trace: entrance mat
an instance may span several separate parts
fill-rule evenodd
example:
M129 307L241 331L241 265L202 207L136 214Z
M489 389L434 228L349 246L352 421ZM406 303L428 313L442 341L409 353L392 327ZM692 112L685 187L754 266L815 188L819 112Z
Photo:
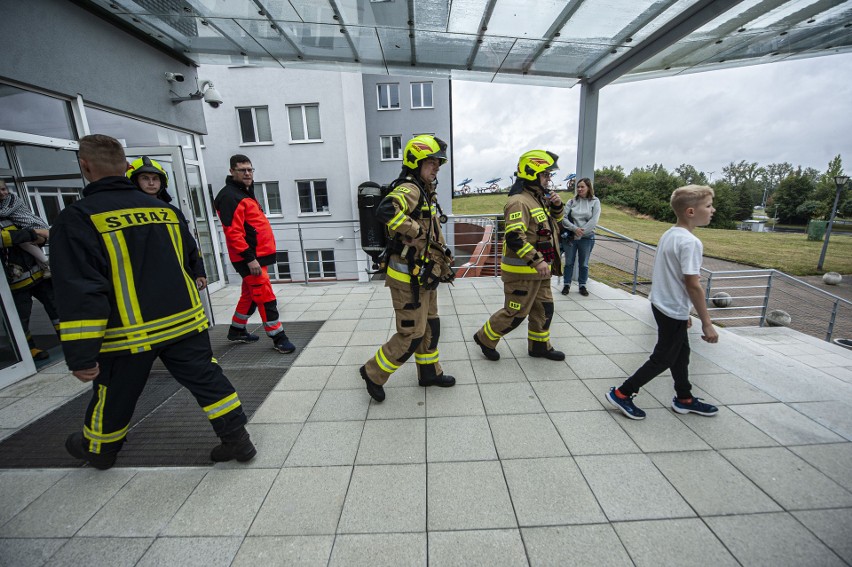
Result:
M212 466L208 453L219 441L191 393L176 382L158 360L153 368L144 391L137 403L125 444L116 462L115 467ZM286 325L287 335L297 347L296 353L286 355L272 349L271 342L260 329L261 339L253 344L230 343L226 338L228 325L214 326L210 331L214 355L239 394L242 406L249 419L284 375L302 350L322 326L323 322L294 322ZM64 447L67 435L81 430L85 411L91 398L91 392L87 391L0 442L0 468L69 468L82 466L81 462L69 456Z

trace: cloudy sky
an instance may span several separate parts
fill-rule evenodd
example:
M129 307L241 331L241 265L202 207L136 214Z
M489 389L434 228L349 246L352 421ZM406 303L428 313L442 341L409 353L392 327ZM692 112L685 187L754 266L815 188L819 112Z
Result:
M824 170L831 158L840 153L848 174L852 169L852 53L769 64L606 86L600 94L596 165L622 165L625 170L660 162L670 170L685 162L717 178L731 161L755 161L762 165L783 161ZM453 162L456 184L470 176L474 187L493 177L504 177L504 185L523 151L536 148L548 149L560 155L560 180L575 171L580 87L567 89L453 81Z

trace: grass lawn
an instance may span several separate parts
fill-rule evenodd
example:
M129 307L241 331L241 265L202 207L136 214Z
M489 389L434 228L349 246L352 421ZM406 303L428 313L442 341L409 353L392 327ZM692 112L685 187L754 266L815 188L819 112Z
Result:
M733 230L698 228L695 233L703 242L705 255L762 268L774 268L792 275L814 275L822 273L816 270L823 241L807 241L805 234L775 233L761 233ZM671 225L624 212L604 203L599 224L613 231L648 244L656 245L660 237ZM824 271L834 271L844 274L852 274L852 235L833 233L824 262ZM502 213L506 198L505 194L457 198L453 200L453 213L459 215L494 213ZM571 197L567 193L560 193L564 201Z

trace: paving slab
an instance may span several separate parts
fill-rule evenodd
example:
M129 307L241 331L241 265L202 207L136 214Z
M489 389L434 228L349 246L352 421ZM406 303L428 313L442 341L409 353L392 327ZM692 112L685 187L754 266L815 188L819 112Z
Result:
M422 418L426 416L426 388L417 386L397 387L386 389L386 400L382 403L370 403L367 420L397 419L406 418ZM363 385L363 380L358 381Z
M632 567L633 564L613 528L607 524L526 528L521 530L531 565L546 567L586 567L594 565L604 565L614 567Z
M614 521L692 517L696 514L653 464L649 457L642 455L599 455L575 457L577 463L609 520Z
M428 514L427 523L429 531L442 530L516 528L517 523L500 463L495 461L483 461L481 462L439 463L430 464L427 473L428 499Z
M519 530L502 529L502 530L452 531L447 532L431 531L428 538L429 565L455 567L526 567L528 564L524 547Z
M852 532L852 509L846 508L844 509L804 511L792 512L793 516L803 524L821 541L831 549L847 563L852 564L852 538L849 537Z
M841 436L848 441L852 441L852 404L838 400L830 401L794 403L789 405L794 409L835 433Z
M503 461L503 468L512 501L520 526L536 526L599 523L607 521L591 490L574 462L571 458L549 458L547 459L523 459Z
M356 465L379 464L405 464L422 463L426 461L426 421L423 417L416 419L395 419L369 420L365 423L355 461Z
M507 459L569 456L568 451L558 432L547 414L538 414L506 415L489 415L488 419L498 454L501 460Z
M66 543L67 539L61 538L25 538L21 539L15 538L2 538L0 542L0 559L4 566L17 567L40 567L60 548Z
M787 510L796 510L845 506L852 506L852 494L825 475L786 448L773 448L733 449L719 452L760 488Z
M81 537L75 537L69 541L50 558L49 563L50 567L78 567L82 565L108 565L112 567L134 567L153 543L154 538L141 538Z
M291 367L275 387L274 390L323 390L335 366L317 366L313 367ZM314 337L322 336L319 334Z
M751 481L720 455L712 451L693 451L677 453L659 453L651 455L652 461L686 501L700 516L738 514L782 511L780 507Z
M365 388L360 390L351 391L347 390L336 390L322 391L308 419L310 421L363 421L366 417L371 399Z
M64 477L69 471L61 470L10 470L0 471L0 527Z
M437 388L431 387L426 390L426 405L427 417L467 416L484 415L485 411L479 389L476 385L458 385L451 388Z
M706 443L679 419L675 415L672 410L651 408L646 411L647 417L643 420L620 419L619 423L643 452L675 451L689 451L711 449ZM703 418L706 420L719 418L715 417Z
M769 566L797 566L805 565L840 566L845 564L842 560L788 513L775 513L756 515L712 517L705 518L705 522L727 548L742 565ZM765 536L772 533L772 537Z
M335 534L350 479L352 467L307 467L303 468L285 468L281 470L256 516L249 532L249 536L320 535Z
M490 415L503 414L519 414L544 413L544 409L530 383L526 382L499 384L480 384L479 389L486 413Z
M355 466L337 530L338 534L345 533L426 532L426 467L423 463L414 465L385 465Z
M328 567L425 567L427 563L427 534L423 533L393 533L360 535L352 534L339 534L335 539Z
M129 470L115 469L100 471L87 468L70 472L52 485L0 529L0 538L11 537L71 537L117 492L130 480L135 472Z
M616 421L621 419L607 410L578 412L552 413L550 417L572 455L590 455L636 453L641 452L637 445Z
M207 473L161 533L168 536L245 536L278 473L276 469L224 470L217 469Z
M121 538L157 537L205 476L206 471L199 469L175 469L162 471L158 470L151 471L141 470L81 528L77 535L95 537L109 536ZM127 510L132 510L133 514L128 514Z
M250 462L242 463L235 460L215 464L216 469L231 468L235 469L254 468L272 468L277 469L282 467L302 428L302 423L266 424L253 423L247 427L252 441L257 449L258 453Z
M842 486L848 491L852 492L852 447L852 443L817 445L790 447L790 450L830 478Z
M598 397L594 395L582 381L576 380L567 380L563 381L544 381L531 383L539 400L547 412L557 412L595 410L603 409Z
M686 567L690 566L704 567L710 563L715 566L735 566L740 565L704 523L698 519L674 519L638 522L622 522L614 524L614 528L637 567L647 566L652 567ZM685 547L683 542L690 542Z
M679 415L675 416L711 447L717 449L778 446L778 442L741 417L737 413L726 407L719 407L719 413L711 419L694 414Z
M348 422L309 422L304 426L285 463L286 467L299 467L349 465L353 464L364 425L362 421L352 421Z
M428 418L426 422L427 426L426 442L427 458L428 462L494 460L498 459L488 419L484 416L471 416L467 417L440 417Z
M140 567L161 567L165 565L179 565L183 567L226 567L230 566L242 542L242 537L162 537L156 539L136 565Z
M272 391L253 416L250 423L295 423L304 422L310 414L320 394L316 389L307 391Z
M787 405L782 403L773 403L769 404L755 404L731 406L732 410L782 444L787 445L796 445L820 443L832 443L846 440L841 436L835 433Z

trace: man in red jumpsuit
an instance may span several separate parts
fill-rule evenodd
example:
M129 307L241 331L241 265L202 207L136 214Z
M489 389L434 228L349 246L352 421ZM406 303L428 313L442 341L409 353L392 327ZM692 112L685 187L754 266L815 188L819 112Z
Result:
M247 343L258 341L259 337L248 332L246 326L251 315L258 309L266 334L272 339L274 348L283 353L292 353L296 348L288 338L279 319L277 301L268 276L267 267L276 261L276 246L273 232L269 222L255 197L253 181L254 168L249 158L238 153L230 158L230 174L226 179L226 183L215 199L214 205L223 226L229 257L235 269L243 279L241 296L236 307L228 334L228 340Z

